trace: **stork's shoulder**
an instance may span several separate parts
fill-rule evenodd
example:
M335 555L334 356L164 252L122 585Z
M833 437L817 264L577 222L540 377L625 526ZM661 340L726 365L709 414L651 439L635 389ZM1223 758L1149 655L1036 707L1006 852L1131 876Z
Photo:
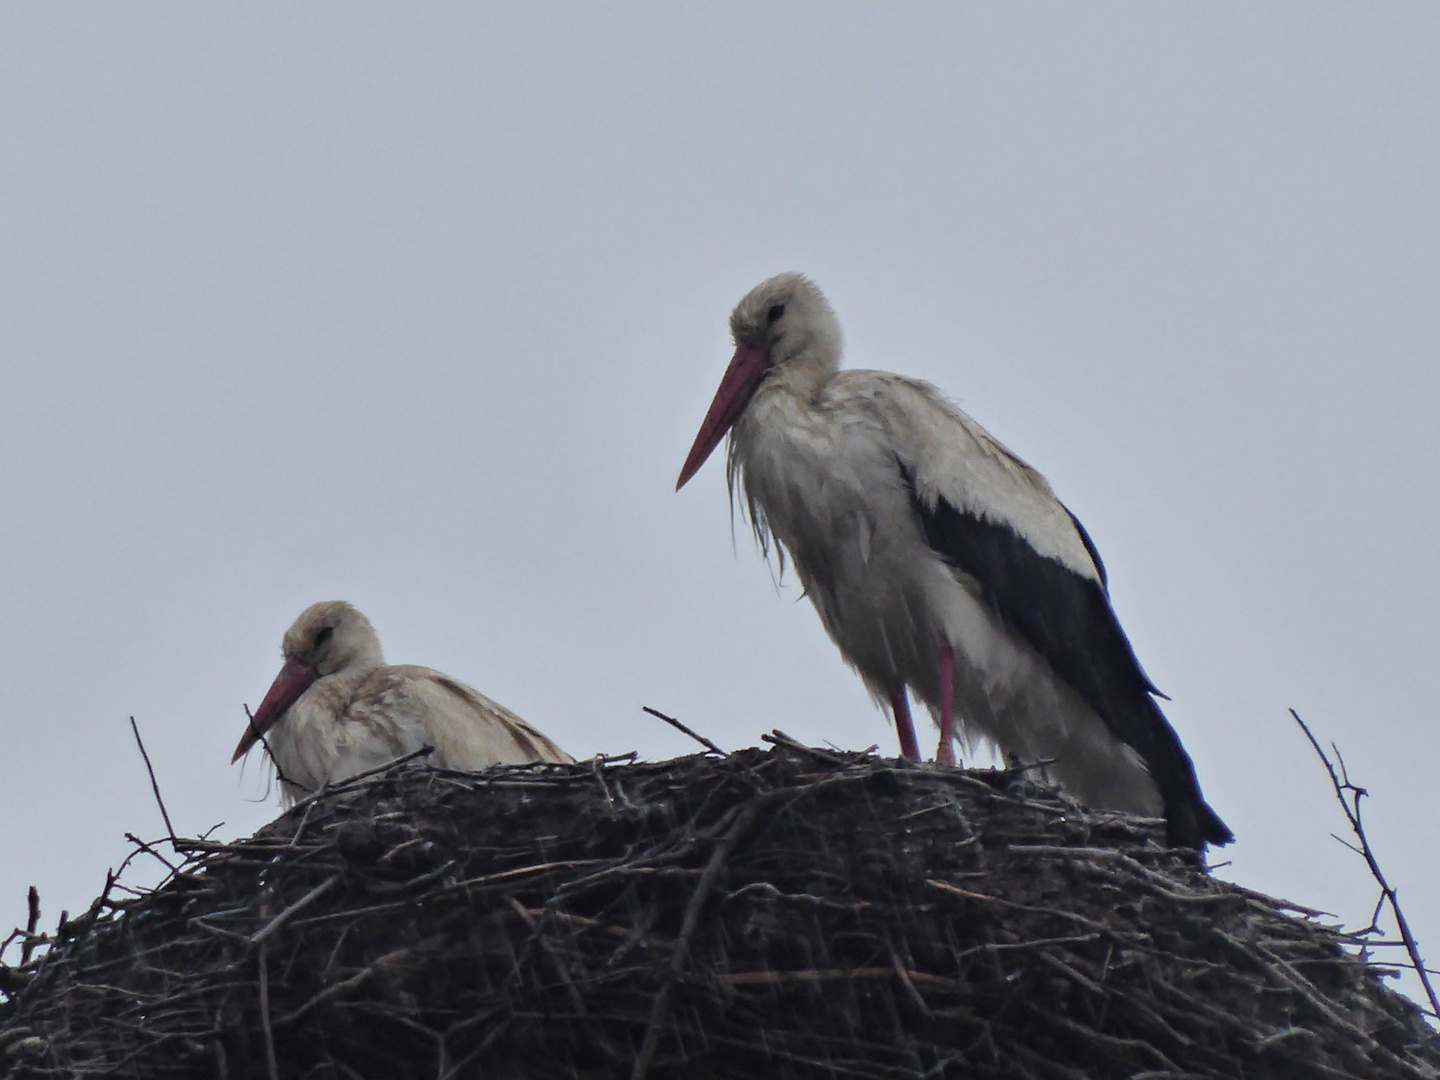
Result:
M918 460L964 457L996 466L1019 482L1053 498L1053 493L1045 477L1001 443L932 383L887 372L863 370L848 370L838 373L826 389L832 400L842 407L847 402L866 407L892 438Z
M426 675L432 674L429 669L405 665L390 665L373 669L352 685L350 700L344 714L344 719L398 737L403 733L412 733L421 728L426 706L423 689Z
M383 669L372 677L388 710L415 718L425 727L436 750L436 763L452 768L475 769L495 764L516 763L535 760L565 762L574 760L547 737L510 710L469 685L438 670L420 666L402 665Z
M501 706L466 684L432 668L416 665L392 665L372 671L362 686L357 702L403 714L489 722L518 719Z
M1100 580L1103 572L1074 519L1058 499L1045 477L991 434L938 389L927 382L877 371L846 371L831 381L838 399L862 403L884 431L888 443L913 486L917 500L932 511L942 501L961 513L1006 526L1043 556L1055 559L1083 577Z

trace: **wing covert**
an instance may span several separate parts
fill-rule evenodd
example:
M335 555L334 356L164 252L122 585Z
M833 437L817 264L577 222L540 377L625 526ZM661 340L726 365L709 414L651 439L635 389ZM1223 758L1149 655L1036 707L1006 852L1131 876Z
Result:
M874 414L885 429L886 439L907 472L912 489L922 505L933 510L941 501L962 513L1005 524L1040 555L1052 559L1079 576L1105 584L1098 559L1071 515L1055 496L1045 478L997 440L934 387L924 382L882 372L842 372L836 379L838 392L868 396Z

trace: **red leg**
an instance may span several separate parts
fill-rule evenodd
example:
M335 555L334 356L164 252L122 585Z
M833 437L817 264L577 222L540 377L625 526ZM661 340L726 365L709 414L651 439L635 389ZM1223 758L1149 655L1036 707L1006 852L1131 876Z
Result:
M900 744L900 754L902 758L917 762L921 760L916 736L910 714L906 690L902 688L890 691L890 702Z
M954 749L953 698L953 651L949 641L941 637L940 664L940 740L935 761L946 766L953 767L957 764Z

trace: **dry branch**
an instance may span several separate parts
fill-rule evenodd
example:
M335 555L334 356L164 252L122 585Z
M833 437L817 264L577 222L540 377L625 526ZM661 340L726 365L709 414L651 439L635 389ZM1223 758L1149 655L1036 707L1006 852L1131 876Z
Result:
M170 817L163 801L157 779L150 759L138 729L134 716L132 715L129 720L135 740L139 749L148 774L154 796L166 827L168 836L173 848L177 838Z
M1361 800L1369 791L1351 783L1338 748L1332 745L1338 767L1331 761L1306 723L1291 708L1290 713L1300 727L1327 770L1337 798L1359 843L1358 847L1341 840L1346 847L1362 856L1381 891L1369 928L1361 933L1378 932L1376 920L1383 905L1389 906L1412 967L1416 973L1429 1000L1432 1016L1440 1020L1440 1003L1415 938L1400 906L1397 894L1382 871L1365 832L1362 819Z
M665 722L702 745L708 750L724 757L726 752L711 740L701 735L677 719L648 706L642 706L643 711Z

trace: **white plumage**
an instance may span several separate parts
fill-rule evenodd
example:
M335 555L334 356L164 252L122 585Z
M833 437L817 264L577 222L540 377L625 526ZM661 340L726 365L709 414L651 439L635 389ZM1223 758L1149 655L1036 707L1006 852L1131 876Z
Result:
M288 630L281 645L285 663L239 743L232 760L238 760L263 736L281 781L282 801L288 806L311 791L377 767L430 745L434 750L427 760L438 767L465 770L536 761L568 762L574 759L519 717L472 688L428 667L386 664L378 637L368 619L347 602L329 601L310 606Z
M730 430L728 470L732 487L738 483L762 548L775 539L791 560L827 631L876 699L891 705L905 756L918 757L908 712L907 687L933 710L941 727L940 760L953 764L952 723L958 719L961 737L988 739L1025 761L1053 760L1050 773L1077 797L1094 806L1167 817L1176 843L1225 842L1231 835L1201 798L1188 757L1159 709L1108 602L1103 568L1087 536L1043 478L927 383L883 372L838 370L842 347L839 323L820 290L799 274L784 274L761 284L740 302L730 320L737 350L676 485L683 485Z

